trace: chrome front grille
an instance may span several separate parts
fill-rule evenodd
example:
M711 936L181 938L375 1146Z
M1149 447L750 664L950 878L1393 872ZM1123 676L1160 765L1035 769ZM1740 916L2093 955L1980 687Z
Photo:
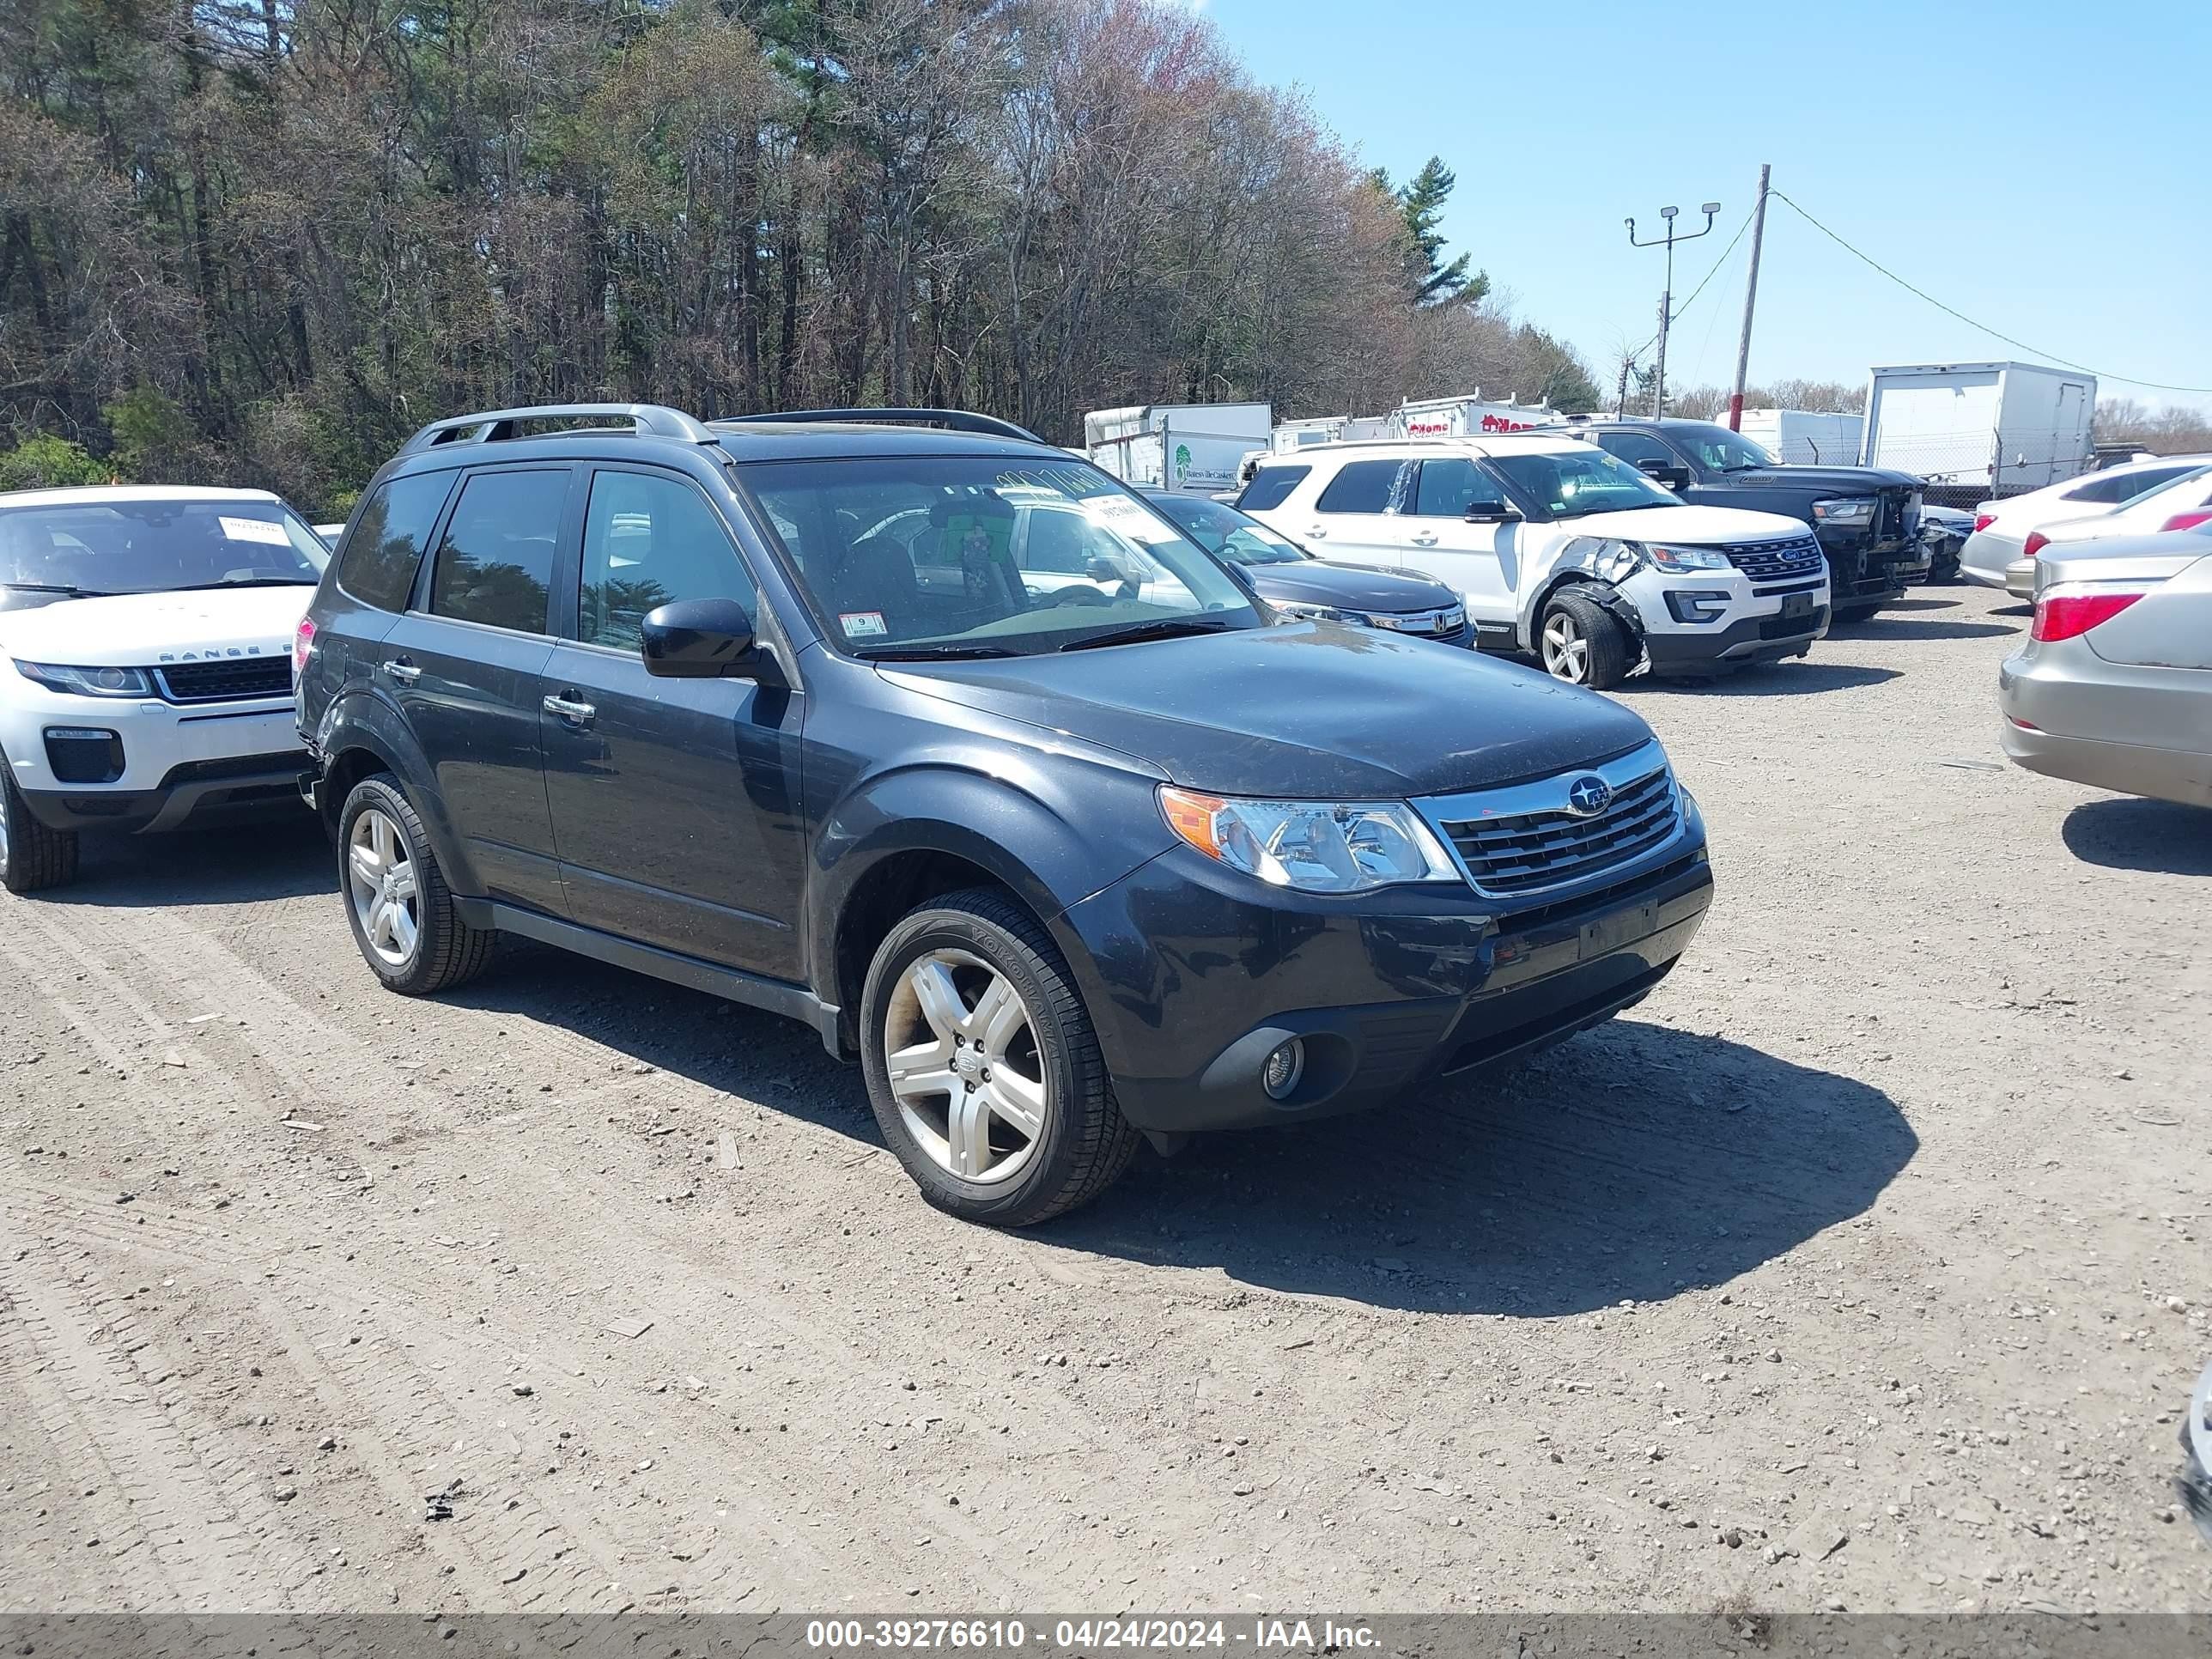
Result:
M1466 625L1466 615L1463 608L1456 607L1418 613L1370 613L1370 620L1376 628L1424 637L1443 636L1456 633Z
M1735 547L1725 550L1731 562L1755 583L1802 580L1818 575L1823 568L1823 557L1817 540L1808 534L1802 538L1747 547Z
M1473 886L1486 895L1508 898L1535 894L1602 877L1674 841L1681 825L1680 804L1671 771L1657 744L1649 744L1619 760L1526 785L1419 802L1434 827L1446 837ZM1607 799L1592 811L1580 809L1598 793L1589 786L1601 781Z

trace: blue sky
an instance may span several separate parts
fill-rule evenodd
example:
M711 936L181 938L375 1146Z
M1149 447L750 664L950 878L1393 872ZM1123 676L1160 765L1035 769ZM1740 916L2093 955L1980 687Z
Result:
M1307 90L1318 114L1368 161L1401 180L1439 153L1460 180L1443 228L1528 319L1570 339L1598 369L1652 332L1664 256L1627 247L1624 217L1648 234L1662 206L1723 203L1713 236L1677 248L1676 294L1686 296L1751 210L1760 162L1773 164L1775 186L1877 260L1959 310L2045 350L2106 373L2100 393L2212 409L2212 397L2120 384L2111 374L2212 388L2212 3L2167 0L2094 7L2039 0L1804 6L1712 0L1693 6L1480 0L1199 0L1258 79ZM1750 374L1860 380L1873 363L2033 357L1958 322L1868 270L1778 201L1769 210ZM1674 329L1669 383L1725 382L1732 374L1749 235Z

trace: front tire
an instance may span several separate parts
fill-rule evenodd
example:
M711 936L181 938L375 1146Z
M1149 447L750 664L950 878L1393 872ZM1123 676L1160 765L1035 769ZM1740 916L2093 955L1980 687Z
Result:
M1634 665L1635 657L1626 629L1601 604L1570 586L1556 593L1547 605L1539 629L1539 654L1547 672L1555 678L1593 690L1607 690L1621 683Z
M861 1045L870 1100L884 1137L930 1204L963 1219L1005 1228L1035 1224L1088 1203L1122 1173L1139 1138L1121 1113L1088 1012L1050 938L1033 918L998 891L970 889L934 901L896 924L876 952L862 993Z
M364 959L386 988L406 996L426 996L461 985L483 972L498 938L496 932L472 927L461 919L419 815L392 778L376 775L356 785L340 811L338 842L339 878L349 925Z
M0 755L0 886L13 894L25 895L63 886L74 880L78 871L79 845L76 833L54 830L33 816L14 781L13 770L3 755Z

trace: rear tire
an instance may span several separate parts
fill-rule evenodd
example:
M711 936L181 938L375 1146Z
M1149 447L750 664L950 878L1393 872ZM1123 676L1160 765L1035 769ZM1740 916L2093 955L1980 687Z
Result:
M1555 678L1593 690L1607 690L1620 684L1635 665L1636 654L1626 629L1602 605L1571 586L1560 590L1547 604L1539 626L1538 654L1547 672Z
M337 852L340 890L351 930L364 959L386 988L403 995L425 996L452 988L477 976L488 964L499 936L495 931L474 928L462 920L422 821L394 779L380 774L361 781L348 796L340 813Z
M14 781L13 770L3 755L0 755L0 887L20 896L64 886L75 879L78 869L79 845L76 833L54 830L33 816Z
M1115 1104L1110 1078L1085 1006L1052 940L1036 920L1000 892L981 888L952 893L908 915L885 936L871 964L861 998L861 1053L872 1106L885 1140L931 1205L965 1220L1001 1227L1031 1226L1090 1202L1124 1171L1140 1139Z

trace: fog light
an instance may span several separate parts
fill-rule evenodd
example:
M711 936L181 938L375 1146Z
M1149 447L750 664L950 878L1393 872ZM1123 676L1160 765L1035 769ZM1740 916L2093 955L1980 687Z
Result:
M1264 1062L1261 1079L1263 1089L1269 1097L1279 1101L1286 1097L1296 1086L1303 1073L1304 1058L1302 1040L1294 1038L1273 1049Z

